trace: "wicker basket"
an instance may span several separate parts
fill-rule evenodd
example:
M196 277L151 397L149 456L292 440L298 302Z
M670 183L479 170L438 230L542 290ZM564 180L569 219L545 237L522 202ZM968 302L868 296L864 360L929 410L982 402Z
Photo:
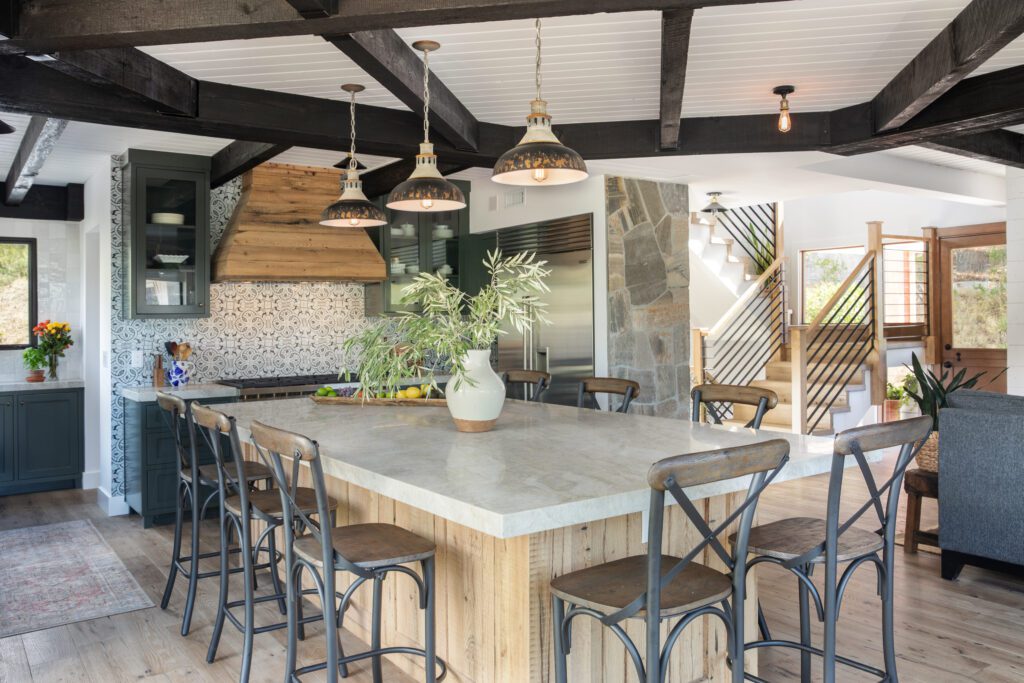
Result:
M919 467L923 470L934 473L938 473L939 461L939 435L938 431L933 431L928 438L916 456L916 460Z

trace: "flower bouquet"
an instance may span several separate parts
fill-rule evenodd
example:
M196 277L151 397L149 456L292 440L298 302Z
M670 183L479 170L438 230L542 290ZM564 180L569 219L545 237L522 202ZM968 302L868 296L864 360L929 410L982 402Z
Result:
M39 340L37 347L48 358L48 377L52 380L57 380L57 369L60 358L65 356L65 351L74 344L71 334L71 325L66 322L54 322L46 320L39 323L33 328L33 332Z

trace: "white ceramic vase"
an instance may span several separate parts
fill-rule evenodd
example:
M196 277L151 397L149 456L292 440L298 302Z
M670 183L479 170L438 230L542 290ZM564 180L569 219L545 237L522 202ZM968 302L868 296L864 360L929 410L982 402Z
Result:
M501 412L505 399L505 388L501 379L490 366L490 350L469 350L464 363L464 374L460 382L458 376L452 378L447 384L446 393L447 405L459 432L487 432L493 428Z

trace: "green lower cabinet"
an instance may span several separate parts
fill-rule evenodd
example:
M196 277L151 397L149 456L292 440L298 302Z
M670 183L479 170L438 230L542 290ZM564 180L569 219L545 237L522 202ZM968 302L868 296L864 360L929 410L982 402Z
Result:
M125 400L125 498L131 509L143 517L144 527L149 528L155 523L168 523L173 521L176 508L176 498L178 490L178 459L174 437L163 411L154 403ZM206 441L200 436L198 444L198 458L200 464L212 464L215 458ZM205 400L204 405L232 403L234 399ZM200 504L213 491L205 488L200 494ZM215 511L216 506L211 504L210 509ZM228 449L229 445L225 443L222 448ZM187 441L187 432L182 434Z
M64 488L80 487L84 463L84 437L83 390L78 389L62 390L35 390L0 395L0 495L6 495Z

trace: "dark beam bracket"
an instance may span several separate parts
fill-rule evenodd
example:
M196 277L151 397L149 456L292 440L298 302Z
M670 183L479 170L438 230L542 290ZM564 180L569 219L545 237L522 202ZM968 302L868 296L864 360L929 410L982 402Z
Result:
M290 145L245 141L234 141L223 148L213 155L211 163L211 176L210 180L211 188L215 188L224 184L263 163L290 149Z
M21 204L14 206L0 204L0 218L35 220L80 221L84 219L84 184L70 184L64 187L37 184L30 188ZM6 194L6 183L0 183L0 187Z

